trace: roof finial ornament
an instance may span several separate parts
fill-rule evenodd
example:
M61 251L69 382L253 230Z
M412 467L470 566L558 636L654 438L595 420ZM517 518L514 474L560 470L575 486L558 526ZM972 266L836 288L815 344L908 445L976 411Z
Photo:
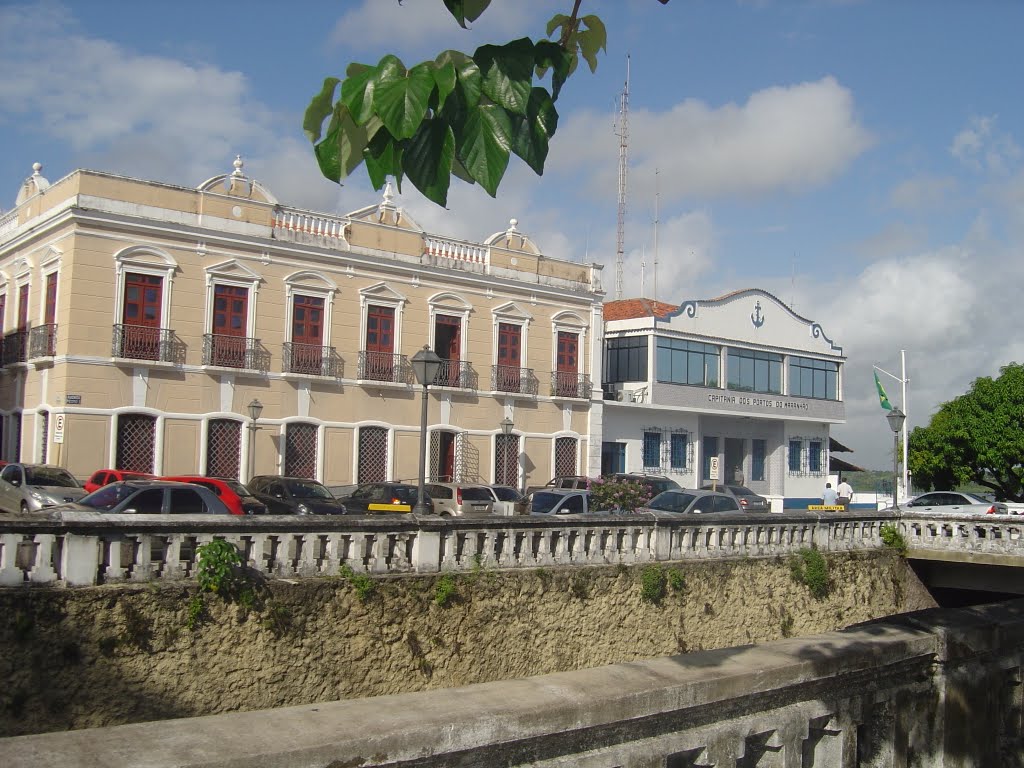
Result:
M236 157L233 163L234 169L231 175L234 177L244 178L244 174L242 170L244 163L241 158L241 154L236 154Z
M33 176L37 177L41 175L41 171L43 167L41 163L37 162L32 164L33 172Z
M518 232L517 228L518 220L515 218L510 218L510 225L506 232L506 234L510 236L513 234Z
M383 208L394 208L393 198L393 193L390 178L386 180L381 206Z

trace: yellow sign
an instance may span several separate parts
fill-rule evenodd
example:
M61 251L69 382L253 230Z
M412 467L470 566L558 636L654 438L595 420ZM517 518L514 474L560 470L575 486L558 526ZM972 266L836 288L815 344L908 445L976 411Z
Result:
M368 510L372 512L378 511L381 512L411 512L412 506L407 504L370 503L368 506Z
M841 511L845 508L841 505L808 505L807 509L810 511Z

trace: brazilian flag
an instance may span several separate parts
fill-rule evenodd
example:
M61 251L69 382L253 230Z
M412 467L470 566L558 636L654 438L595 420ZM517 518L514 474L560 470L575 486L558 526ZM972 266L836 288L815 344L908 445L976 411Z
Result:
M878 395L879 396L880 404L883 409L891 411L893 407L889 401L886 393L879 379L877 371L874 372L874 377Z

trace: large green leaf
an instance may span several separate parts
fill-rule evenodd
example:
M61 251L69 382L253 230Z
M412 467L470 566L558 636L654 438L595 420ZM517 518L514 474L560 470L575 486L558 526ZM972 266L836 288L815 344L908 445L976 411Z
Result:
M549 139L556 132L558 115L551 97L544 88L534 87L531 92L527 117L513 116L512 150L528 164L538 175L542 175L549 147Z
M436 84L437 104L438 109L442 108L449 94L456 88L457 78L455 67L451 61L442 63L435 62L433 70L433 76Z
M303 123L303 129L310 141L315 144L321 138L322 125L327 116L332 114L334 110L333 103L333 96L340 79L333 77L328 77L324 81L321 91L313 97L305 112Z
M377 68L364 65L360 65L359 70L349 75L347 79L342 83L340 99L346 106L356 122L365 123L373 112L373 98L377 72ZM349 71L354 70L351 65Z
M597 16L590 15L582 17L581 22L588 28L578 32L577 37L580 53L587 62L592 72L596 72L597 64L597 53L602 50L606 50L607 33L603 23Z
M492 0L444 0L445 5L461 27L467 28L466 21L475 21L487 8Z
M425 119L416 134L407 144L401 158L402 167L408 177L424 196L442 207L446 205L454 154L455 141L451 128L441 119Z
M575 57L557 44L543 39L535 45L535 63L538 78L543 77L548 68L552 68L552 88L551 92L552 100L557 100L562 86L571 73L571 66Z
M363 162L363 152L367 145L368 139L366 128L355 123L344 104L339 102L336 106L329 130L323 140L315 146L314 151L323 176L339 183Z
M483 76L483 92L494 102L512 113L525 115L532 81L535 54L533 42L527 38L521 38L501 46L485 45L478 48L473 56Z
M468 172L456 154L453 158L452 165L452 174L458 178L470 184L475 185L476 181Z
M384 185L389 175L395 177L397 185L400 191L403 172L401 164L402 147L389 132L386 127L381 127L371 138L364 153L364 159L369 177L374 188L380 190Z
M397 56L387 55L380 61L375 79L373 98L373 107L393 136L398 139L407 139L414 135L425 116L430 95L435 85L431 63L422 63L407 71Z
M459 158L466 170L492 197L496 196L497 188L508 164L511 142L511 121L508 114L499 104L482 104L471 110L465 124L462 138L457 148Z

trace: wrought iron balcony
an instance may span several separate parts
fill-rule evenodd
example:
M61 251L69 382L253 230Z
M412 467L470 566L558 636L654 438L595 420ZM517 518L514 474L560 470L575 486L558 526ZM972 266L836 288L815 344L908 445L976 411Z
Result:
M203 334L203 365L259 371L265 373L270 370L270 353L261 344L258 338L212 334Z
M175 334L174 330L144 326L117 324L113 326L112 347L112 357L117 358L135 360L145 360L183 365L185 361L186 346Z
M26 330L20 330L9 333L4 336L3 352L3 364L8 365L13 363L24 362L27 360L28 343L29 332Z
M405 355L370 351L360 351L359 356L357 378L361 380L407 384L412 382L412 369Z
M57 326L56 324L44 324L30 328L28 343L28 359L47 357L53 357L55 353Z
M587 375L575 372L561 371L554 371L551 375L551 397L590 399L592 388L591 378Z
M442 359L437 373L431 385L436 386L477 390L479 377L470 363L463 361Z
M529 395L537 395L539 388L539 383L532 369L501 365L492 365L491 387L492 391Z
M335 347L325 346L319 346L290 342L285 342L283 346L283 372L288 373L341 378L343 374L343 362L336 352Z

